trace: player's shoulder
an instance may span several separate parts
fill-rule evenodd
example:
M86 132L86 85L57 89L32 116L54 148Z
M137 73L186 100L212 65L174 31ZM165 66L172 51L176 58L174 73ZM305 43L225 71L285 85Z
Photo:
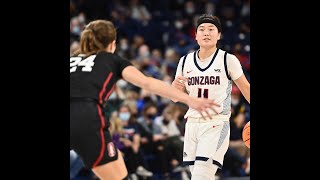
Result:
M114 62L118 63L124 61L122 60L124 59L117 55L117 54L104 51L101 51L97 53L97 57L96 57L98 61L109 62Z
M226 53L228 57L230 54L231 53L223 49L219 48L216 50L218 50L218 53L220 56L224 56Z
M187 53L186 56L193 56L195 52L196 54L196 52L200 50L198 49L196 50L194 50Z
M113 58L114 56L114 54L104 51L101 51L97 53L97 57L101 58L110 59L108 58Z
M195 51L191 51L186 54L182 55L180 58L180 60L182 60L186 58L188 58L189 59L194 57L194 53L199 50L193 50Z
M220 49L219 47L219 53L222 57L223 56L226 54L226 58L228 59L237 60L237 57L233 54L230 52L226 50Z

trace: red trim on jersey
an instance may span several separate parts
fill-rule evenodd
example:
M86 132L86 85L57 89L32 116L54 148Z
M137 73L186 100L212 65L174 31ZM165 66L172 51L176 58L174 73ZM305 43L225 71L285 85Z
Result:
M104 101L106 101L114 90L115 88L115 83L112 88L110 90L105 97Z
M97 104L98 111L100 119L101 125L100 129L101 141L101 148L100 153L97 159L93 165L92 168L93 168L98 165L98 164L101 160L103 157L105 150L105 141L104 132L103 130L105 126L105 120L103 115L102 112L100 105Z
M99 103L102 104L103 104L103 98L102 97L106 89L106 87L108 84L110 80L113 75L113 74L114 73L110 72L104 83L102 88L99 94Z

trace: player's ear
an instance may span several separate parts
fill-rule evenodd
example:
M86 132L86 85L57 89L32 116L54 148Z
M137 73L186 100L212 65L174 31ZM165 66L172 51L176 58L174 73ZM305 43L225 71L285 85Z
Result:
M109 43L105 50L108 52L113 53L115 52L116 48L116 41L114 40L110 43Z
M195 40L197 40L197 31L195 31Z
M116 48L116 40L113 40L111 44L112 52L113 54L115 52Z

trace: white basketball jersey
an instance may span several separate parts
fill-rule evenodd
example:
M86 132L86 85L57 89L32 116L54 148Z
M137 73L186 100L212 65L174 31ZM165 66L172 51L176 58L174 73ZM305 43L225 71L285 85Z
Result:
M226 56L226 67L224 61L225 51L220 49L216 49L216 51L209 57L203 61L199 61L198 54L199 50L188 54L184 62L184 67L182 72L183 61L184 57L181 57L178 65L175 77L180 76L184 76L189 80L185 83L186 89L189 95L195 97L202 97L212 99L220 105L220 107L215 107L218 111L219 116L230 117L231 113L230 111L231 107L231 100L232 80L238 79L243 73L243 71L240 62L237 57L231 54L227 53ZM185 117L201 117L200 113L194 109L189 108L185 116ZM209 113L217 115L212 109ZM226 74L226 70L228 71Z

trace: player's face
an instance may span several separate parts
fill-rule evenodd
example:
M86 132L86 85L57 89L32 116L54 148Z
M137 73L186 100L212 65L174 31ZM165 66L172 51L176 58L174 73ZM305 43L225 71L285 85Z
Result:
M209 48L213 46L216 46L218 40L220 39L221 33L218 32L218 29L214 24L210 23L202 23L198 28L196 34L196 39L199 45L199 46L203 47L207 47Z

